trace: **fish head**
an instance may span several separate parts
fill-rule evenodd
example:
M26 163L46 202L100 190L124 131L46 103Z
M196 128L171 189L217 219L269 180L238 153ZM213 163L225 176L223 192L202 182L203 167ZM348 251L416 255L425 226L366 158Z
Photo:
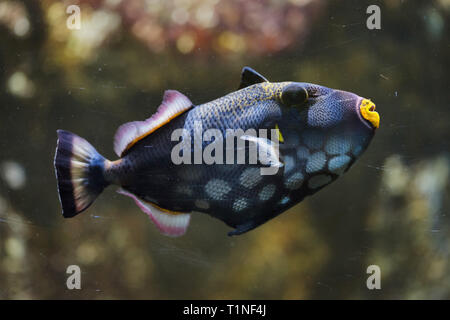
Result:
M380 117L376 110L375 104L369 99L364 98L350 92L328 88L323 86L312 84L296 82L291 82L281 90L280 99L285 106L295 106L299 109L308 110L308 124L315 127L329 128L339 126L353 126L353 125L365 127L372 133L379 127Z
M334 172L335 167L331 164L338 163L334 158L346 160L339 167L339 173L346 171L367 148L380 124L380 116L375 110L375 104L370 100L353 93L329 88L314 84L295 82L291 82L281 89L280 101L283 105L283 117L286 122L280 124L280 130L290 131L300 137L300 145L294 146L306 151L308 155L321 154L320 159L328 159L322 170ZM294 96L304 101L295 105L290 102ZM288 131L285 136L290 136ZM294 95L293 91L299 91Z

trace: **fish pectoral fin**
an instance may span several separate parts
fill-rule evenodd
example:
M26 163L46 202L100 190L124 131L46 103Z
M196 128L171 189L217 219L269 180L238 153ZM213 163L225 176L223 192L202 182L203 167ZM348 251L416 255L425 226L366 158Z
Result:
M251 68L249 67L245 67L242 69L241 76L241 80L240 85L238 89L242 89L251 85L264 82L269 82L266 78Z
M280 131L279 127L277 123L275 126L275 128L277 131L278 135L278 139L279 143L284 143L284 139L282 135L281 130Z
M184 213L175 212L157 207L156 205L146 202L140 199L135 195L121 188L122 189L117 190L118 193L132 198L141 210L146 213L162 234L172 237L178 237L184 235L189 225L190 219L190 214Z
M175 90L166 90L164 94L162 103L151 117L144 121L135 121L126 123L119 127L114 138L114 150L119 157L123 156L125 152L131 148L136 143L183 113L188 110L193 106L192 102L183 94Z
M239 138L256 144L258 149L258 161L265 166L275 167L279 168L283 168L284 166L279 150L276 146L270 139L248 135L244 135Z

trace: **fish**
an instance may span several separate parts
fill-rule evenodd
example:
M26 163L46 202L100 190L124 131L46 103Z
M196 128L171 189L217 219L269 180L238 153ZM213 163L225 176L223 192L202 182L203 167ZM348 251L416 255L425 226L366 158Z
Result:
M175 90L165 90L161 105L151 117L143 121L128 122L119 127L114 138L114 150L119 159L111 161L105 158L87 141L76 134L63 130L57 130L57 146L54 161L58 192L64 218L71 218L86 210L108 185L119 185L118 193L131 198L165 236L177 237L186 234L192 213L207 214L222 221L231 228L230 236L243 234L260 226L330 184L344 174L366 150L379 126L380 117L373 102L356 94L311 83L289 81L271 82L250 67L243 67L239 89L212 101L196 105L185 95ZM239 158L240 151L247 152Z

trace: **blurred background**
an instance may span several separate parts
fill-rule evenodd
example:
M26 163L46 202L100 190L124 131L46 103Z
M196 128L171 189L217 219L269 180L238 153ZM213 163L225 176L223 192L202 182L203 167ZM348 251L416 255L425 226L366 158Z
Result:
M450 299L450 190L449 31L450 0L325 1L317 0L134 0L26 1L0 1L0 299L119 299ZM73 219L63 219L57 194L53 163L57 129L70 130L87 139L106 157L113 159L112 140L116 127L127 121L145 119L155 111L165 89L177 89L199 105L238 88L241 68L246 65L251 66L272 81L292 80L310 82L354 92L374 101L381 116L381 126L368 150L348 173L331 185L270 222L240 237L227 237L228 226L206 215L193 215L190 228L184 237L173 239L162 236L143 213L130 200L116 194L114 188L107 189L89 210ZM68 290L66 268L70 265L80 265L82 290ZM366 9L373 3L381 8L381 30L368 30ZM81 8L81 30L67 29L67 7L74 4ZM381 269L381 290L367 290L368 265L378 265Z

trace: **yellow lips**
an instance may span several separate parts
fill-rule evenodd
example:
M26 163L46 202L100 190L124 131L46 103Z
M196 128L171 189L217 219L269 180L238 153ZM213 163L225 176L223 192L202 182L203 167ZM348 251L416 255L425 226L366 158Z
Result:
M360 105L360 111L363 118L371 123L374 128L379 128L380 118L379 114L375 111L376 107L374 103L368 99L363 99Z

